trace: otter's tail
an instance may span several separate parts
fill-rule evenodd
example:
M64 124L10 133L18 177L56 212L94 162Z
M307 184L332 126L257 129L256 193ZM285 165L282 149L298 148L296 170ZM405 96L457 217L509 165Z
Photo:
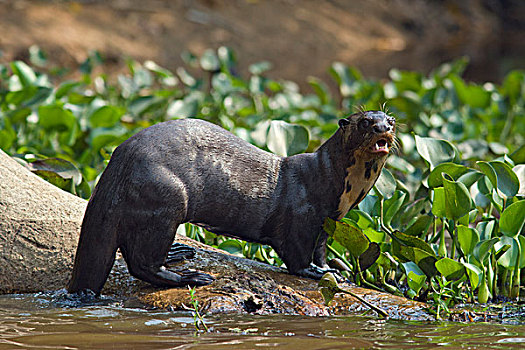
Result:
M84 216L71 279L67 288L70 293L80 292L88 289L94 292L98 295L102 289L114 263L116 251L118 247L116 221L116 216L113 210L114 206L112 197L115 193L116 189L113 183L118 176L112 173L111 164L109 164L96 187L89 202Z

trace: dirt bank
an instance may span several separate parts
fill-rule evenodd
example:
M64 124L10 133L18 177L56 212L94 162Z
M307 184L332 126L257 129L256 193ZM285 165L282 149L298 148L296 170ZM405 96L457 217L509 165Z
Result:
M216 48L221 45L231 46L237 53L242 67L261 60L271 61L274 65L271 75L304 83L307 76L312 75L328 79L326 71L332 61L340 61L356 66L368 77L384 78L391 67L429 71L440 63L464 55L469 55L472 61L466 76L478 80L499 80L508 69L524 65L525 45L522 39L525 32L525 2L518 0L477 0L455 1L377 0L361 1L275 0L271 1L241 0L222 1L218 0L174 1L153 0L77 1L50 1L0 0L0 49L3 54L0 59L4 63L14 59L28 59L27 48L35 43L48 52L50 61L55 65L77 68L90 50L98 50L108 59L106 69L111 73L124 67L123 57L130 57L140 60L151 59L162 65L172 69L182 64L180 54L186 49L200 55L206 48Z

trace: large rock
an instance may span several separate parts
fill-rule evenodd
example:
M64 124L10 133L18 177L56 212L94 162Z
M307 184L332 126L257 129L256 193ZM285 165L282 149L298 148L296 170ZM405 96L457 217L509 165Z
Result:
M61 190L30 172L6 154L0 150L0 294L12 292L31 292L63 288L69 278L72 266L82 219L87 201Z

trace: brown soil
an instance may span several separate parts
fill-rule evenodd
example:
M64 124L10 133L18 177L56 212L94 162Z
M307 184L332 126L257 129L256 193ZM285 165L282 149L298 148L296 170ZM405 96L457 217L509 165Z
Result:
M0 0L0 63L18 59L27 59L28 46L36 44L46 51L53 65L75 68L84 60L90 50L99 50L106 59L106 68L110 73L124 67L123 57L130 57L140 61L151 59L171 70L182 64L180 55L185 49L199 55L206 49L224 45L232 47L239 58L243 74L248 64L263 60L272 62L274 67L270 74L275 77L294 80L302 84L310 74L328 80L327 70L331 62L339 61L358 67L367 77L384 78L392 67L427 72L441 63L467 54L472 60L466 75L477 80L499 80L509 68L524 67L525 2L518 0L467 0L463 1L379 0L358 1L280 0L267 1L247 0L199 0L195 1L135 0L36 1L18 0Z

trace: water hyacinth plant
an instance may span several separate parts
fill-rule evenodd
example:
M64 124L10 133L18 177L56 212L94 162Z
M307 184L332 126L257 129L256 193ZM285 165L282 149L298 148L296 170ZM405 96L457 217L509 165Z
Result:
M202 118L217 124L258 147L283 156L314 150L337 129L337 119L354 112L355 108L376 109L385 104L398 123L399 153L391 155L376 185L366 198L340 222L326 220L324 228L330 235L329 256L343 261L348 267L347 276L358 284L430 302L438 314L459 302L485 302L502 298L518 299L524 281L525 253L525 71L509 72L501 84L475 84L466 82L460 77L468 62L464 59L442 65L428 75L392 69L389 81L368 80L356 69L337 62L329 68L338 91L334 93L320 78L306 77L311 92L303 93L295 82L268 78L269 62L251 64L246 78L239 74L235 54L226 47L206 51L200 58L187 52L183 55L186 65L171 71L151 61L144 62L128 61L128 72L114 79L94 71L104 60L98 53L92 53L80 67L80 78L63 80L64 70L48 66L44 53L34 46L30 51L31 63L16 61L0 67L0 148L52 183L86 199L115 147L139 130L165 120L181 118ZM187 223L178 230L184 234L235 254L277 265L283 263L270 247L219 236Z

